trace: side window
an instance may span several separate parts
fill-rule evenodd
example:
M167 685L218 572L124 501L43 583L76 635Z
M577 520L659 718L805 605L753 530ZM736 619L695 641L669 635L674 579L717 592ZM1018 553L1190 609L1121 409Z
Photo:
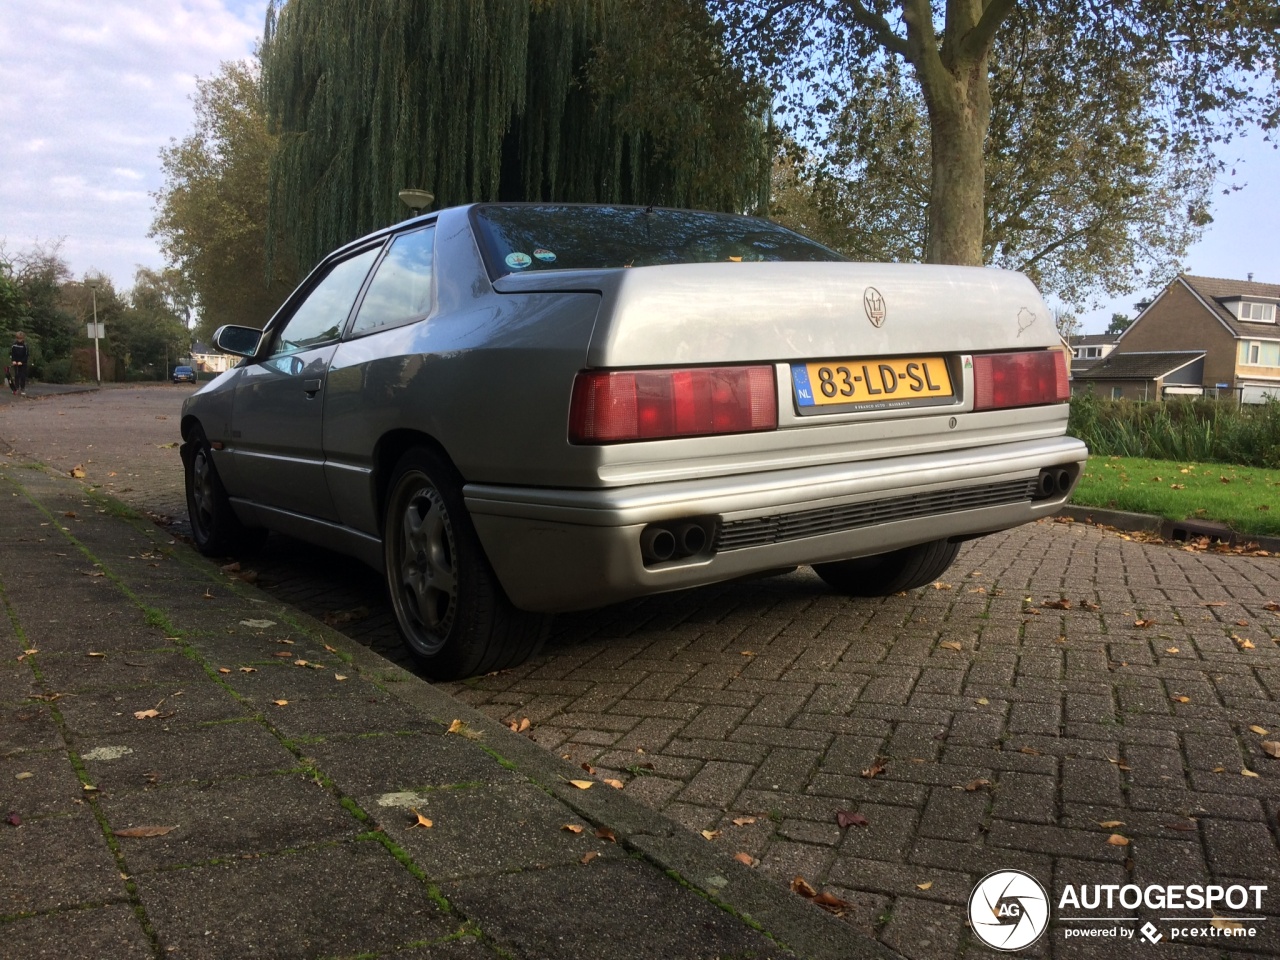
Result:
M281 328L274 334L269 357L286 356L338 338L362 284L380 249L375 247L336 264L310 293Z
M379 266L363 299L351 331L352 336L360 335L399 325L425 315L430 311L432 292L434 227L428 227L395 238L387 254Z

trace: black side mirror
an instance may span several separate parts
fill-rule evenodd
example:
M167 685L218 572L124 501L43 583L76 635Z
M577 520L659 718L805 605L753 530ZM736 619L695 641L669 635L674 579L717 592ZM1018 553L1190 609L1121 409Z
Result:
M227 325L218 328L213 337L213 343L216 348L225 353L243 357L252 357L257 351L258 345L262 335L262 331L254 328L234 325Z

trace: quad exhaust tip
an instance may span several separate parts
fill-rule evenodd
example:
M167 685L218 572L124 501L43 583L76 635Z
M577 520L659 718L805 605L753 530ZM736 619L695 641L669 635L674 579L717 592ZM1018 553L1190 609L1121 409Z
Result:
M640 534L640 548L645 565L661 564L673 560L679 560L707 553L713 541L715 522L713 518L701 518L695 520L669 521L652 524L645 527Z
M1042 500L1069 494L1074 484L1074 471L1065 467L1042 469L1038 476L1033 500Z

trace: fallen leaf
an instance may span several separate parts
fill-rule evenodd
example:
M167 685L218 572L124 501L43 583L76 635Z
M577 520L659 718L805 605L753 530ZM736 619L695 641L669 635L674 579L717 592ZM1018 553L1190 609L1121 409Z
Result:
M1035 756L1040 756L1041 752L1030 746L1024 746L1020 748L1019 752L1023 754Z
M295 641L289 638L283 638L281 639L276 639L274 642L281 645L295 645Z
M1252 732L1259 735L1266 735L1270 732L1266 729L1258 725L1251 725L1248 729Z
M1224 773L1226 768L1222 766L1218 766L1213 768L1211 772L1216 773Z
M82 464L77 464L70 469L69 475L74 478L84 478L86 475L84 468Z
M796 875L791 882L790 888L793 892L805 897L811 899L817 896L817 892L803 877Z
M991 786L991 781L984 778L977 778L963 785L962 789L968 792L973 792L980 789Z
M1052 609L1068 610L1071 609L1071 602L1064 598L1052 601L1046 601L1041 604L1042 607Z
M1111 834L1106 843L1110 845L1123 847L1129 845L1130 841L1124 836L1117 834Z
M334 678L337 681L344 681L349 678L345 675L335 673Z
M580 763L580 767L590 775L594 775L596 772L595 768L590 764L586 762Z
M1138 628L1147 628L1154 625L1157 622L1153 619L1138 619L1134 621L1134 626Z
M279 651L272 654L273 657L278 658L288 659L293 657L293 654L287 651Z
M1180 649L1177 647L1170 647L1166 648L1165 652L1169 654L1176 654L1180 653Z
M1099 822L1099 826L1105 829L1112 829L1124 825L1124 821L1112 820Z
M825 891L812 898L811 902L831 912L839 914L844 910L850 907L849 903L837 897L833 894Z
M410 829L417 827L428 829L433 828L434 824L432 820L426 817L413 807L409 809L416 817L416 821L410 825Z
M28 771L23 771L15 775L14 780L22 781L34 777L34 774Z
M743 852L735 854L734 859L747 866L753 868L758 865L758 860L747 853Z
M90 651L87 655L91 658L106 658L107 654L104 652L98 652Z
M836 819L838 826L842 829L846 829L850 826L858 826L865 827L869 826L869 821L864 814L849 811L841 810L836 812Z
M1248 650L1255 649L1254 643L1250 640L1246 638L1240 638L1236 641L1239 648L1243 650Z
M163 836L176 829L176 826L143 826L113 831L115 836L119 837L134 838L146 838Z
M159 711L155 709L146 709L148 710L135 711L133 716L137 719L147 719L154 718L159 716Z
M1211 926L1217 929L1224 930L1245 930L1244 923L1226 918L1216 917L1211 918Z
M871 767L861 771L861 777L869 779L873 779L885 772L887 762L887 758L883 757L876 757Z
M757 654L753 651L747 650L743 650L745 651L740 651L740 655L746 657L755 657Z
M588 864L601 855L598 851L589 851L581 858L579 862L584 865Z
M10 826L22 826L22 821L20 816L16 811L12 811L7 814L6 821Z
M709 830L705 829L700 831L702 836L709 841L715 840L717 838L721 835L721 831L717 830Z
M232 671L228 668L222 667L224 668L218 668L218 672L221 674L230 674Z
M1263 609L1272 612L1280 612L1280 603L1272 601L1273 602L1268 602L1263 605Z
M275 621L264 619L248 619L240 621L240 625L248 627L252 629L265 629L275 625Z
M277 706L282 707L288 705L289 701L286 699L279 699L271 701Z
M939 581L936 581L930 585L936 590L949 590L953 589L951 584Z
M1249 625L1249 621L1245 620L1238 620L1235 622L1236 626L1245 627Z
M962 651L963 647L958 641L943 641L939 643L939 648L957 651Z
M576 834L574 835L580 834L585 830L582 826L577 824L568 823L561 826L561 830Z
M733 824L737 826L743 826L753 824L757 822L757 818L753 817L741 817L733 819Z
M1241 771L1241 775L1245 777L1252 778L1259 778L1259 774L1247 768L1243 768Z
M1087 611L1094 612L1100 610L1100 605L1083 598L1080 601L1081 607Z
M243 666L239 668L239 672L246 673L250 673L257 672L257 668L247 666Z
M585 790L589 789L594 785L594 781L586 780L577 780L576 779L567 781L579 789Z
M1214 608L1226 606L1226 603L1221 601L1217 601L1215 602L1206 602L1201 605L1206 606L1204 607Z
M1273 758L1280 759L1280 741L1262 741L1260 745L1262 750L1268 755Z
M925 882L916 884L917 889L924 891L931 889L933 885L933 881L929 881Z
M978 698L974 701L979 705L985 706L990 704L989 698L981 697L983 698Z
M602 781L607 785L619 790L624 788L624 784L619 780L611 778L607 778Z
M607 828L602 827L596 830L595 836L599 839L604 840L608 842L617 843L617 838L615 832Z
M308 666L309 662L304 659L296 659L293 661L293 665L303 667Z
M1170 698L1176 702L1185 704L1190 702L1190 697L1183 695L1175 695Z
M98 792L98 788L94 785L90 784L82 784L82 791L85 793L94 793Z
M513 721L508 727L514 732L521 733L529 729L531 725L531 721L526 717L517 722Z

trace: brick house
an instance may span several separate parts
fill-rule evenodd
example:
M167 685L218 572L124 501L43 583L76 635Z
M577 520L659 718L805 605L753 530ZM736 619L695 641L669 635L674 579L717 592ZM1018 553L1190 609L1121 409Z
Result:
M1068 336L1068 342L1071 350L1070 369L1073 377L1108 355L1114 350L1119 337L1118 334L1080 334Z
M1076 375L1076 393L1093 383L1096 391L1115 395L1116 365L1123 356L1147 355L1146 361L1124 361L1138 377L1125 377L1119 396L1156 399L1169 392L1201 392L1205 395L1233 396L1245 403L1262 403L1268 395L1280 398L1280 284L1200 277L1183 274L1171 282L1139 315L1119 339L1113 353ZM1179 355L1186 359L1191 353L1203 357L1187 366L1175 365ZM1169 370L1156 369L1168 361Z

